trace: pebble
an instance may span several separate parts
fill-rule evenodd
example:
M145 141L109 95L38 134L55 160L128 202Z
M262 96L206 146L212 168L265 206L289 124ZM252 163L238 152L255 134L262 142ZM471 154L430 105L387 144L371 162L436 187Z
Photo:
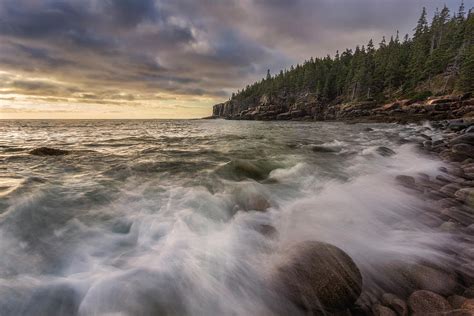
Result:
M374 315L375 316L397 316L397 314L391 309L385 306L378 304L373 306L372 311Z
M469 158L473 158L474 156L474 146L467 144L462 143L452 146L452 149L451 149L453 153L465 155L469 157Z
M459 295L452 295L447 298L448 301L453 308L457 309L461 308L462 304L468 299L464 297Z
M382 299L381 301L385 306L389 307L393 310L400 316L406 316L408 313L408 308L406 303L401 299L395 295L390 293L386 293L382 295Z
M474 299L469 299L465 300L461 307L461 309L469 310L470 311L474 311Z

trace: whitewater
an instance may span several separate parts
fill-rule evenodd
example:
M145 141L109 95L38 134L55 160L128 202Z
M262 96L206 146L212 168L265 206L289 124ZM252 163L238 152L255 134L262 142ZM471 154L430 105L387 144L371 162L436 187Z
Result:
M391 282L384 271L394 262L416 262L427 259L442 266L450 263L444 252L455 244L451 234L427 224L424 217L427 201L397 183L396 177L400 175L436 177L443 162L419 150L420 130L434 140L443 136L427 125L365 124L204 120L94 120L33 121L0 121L0 315L245 315L305 314L268 285L283 248L307 240L327 242L345 251L362 271L364 291L375 291ZM67 150L70 154L62 156L33 156L29 151L43 146Z

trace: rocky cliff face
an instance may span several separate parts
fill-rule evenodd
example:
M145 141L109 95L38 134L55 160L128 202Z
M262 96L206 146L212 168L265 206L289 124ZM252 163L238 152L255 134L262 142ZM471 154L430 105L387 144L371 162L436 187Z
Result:
M259 101L252 104L232 100L213 106L213 117L237 120L305 120L309 121L340 120L350 120L354 119L380 121L421 120L438 120L458 118L465 116L474 116L474 101L469 94L464 95L433 98L423 101L404 100L382 105L372 101L363 102L328 105L319 100L315 94L307 93L294 96L282 94L270 97L266 95L262 96Z

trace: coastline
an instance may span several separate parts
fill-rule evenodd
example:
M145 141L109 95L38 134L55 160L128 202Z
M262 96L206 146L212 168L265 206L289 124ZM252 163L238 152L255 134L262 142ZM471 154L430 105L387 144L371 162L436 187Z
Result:
M439 174L434 177L421 173L416 176L401 174L394 179L402 188L423 199L427 203L426 213L419 216L422 222L433 229L451 235L458 242L458 246L452 249L443 250L449 258L449 262L442 266L429 262L423 262L412 265L394 266L394 270L386 272L394 275L398 282L406 283L407 291L395 293L375 291L363 291L354 307L347 311L348 315L419 315L429 313L435 315L474 315L474 252L472 246L474 239L474 126L474 99L464 96L432 98L422 102L398 102L375 107L369 111L354 107L344 115L331 121L342 121L350 124L367 123L393 123L404 124L425 122L425 130L437 130L442 132L442 139L433 139L423 133L423 129L419 132L420 140L417 144L421 153L443 161L445 166L439 168ZM258 117L226 117L231 120L259 120ZM302 117L287 120L294 121L319 121ZM357 115L364 111L364 115ZM368 127L367 132L372 132Z
M424 100L413 100L407 99L384 104L373 101L333 104L324 104L313 94L307 93L297 96L295 102L288 102L288 98L283 96L270 96L264 95L254 104L246 104L231 100L224 103L214 105L212 116L203 119L211 119L221 118L231 120L255 120L270 121L274 120L285 121L339 121L373 123L404 123L424 121L435 121L474 117L474 99L471 93L456 95L448 95L437 97L431 97Z
M381 294L363 292L358 301L358 305L362 308L364 314L385 315L431 314L436 315L474 315L474 251L472 251L472 243L474 239L474 129L471 122L458 121L431 122L425 129L438 129L443 131L443 139L433 140L420 131L420 136L426 140L418 144L421 151L443 161L447 165L439 168L440 174L433 178L426 174L419 174L415 177L402 174L397 176L396 180L402 187L425 200L429 206L420 217L426 225L454 236L458 243L457 247L445 251L451 260L444 268L428 262L412 267L402 267L400 274L411 290L409 295L386 293Z

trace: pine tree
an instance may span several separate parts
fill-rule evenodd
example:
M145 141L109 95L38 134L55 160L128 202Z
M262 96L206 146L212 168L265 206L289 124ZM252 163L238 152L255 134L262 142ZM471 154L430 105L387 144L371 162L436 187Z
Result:
M357 46L355 50L347 49L341 53L337 51L333 59L329 56L322 58L311 58L303 63L281 71L274 77L268 69L266 77L248 86L231 97L233 99L251 104L256 102L265 94L283 93L293 98L299 93L312 92L326 102L344 102L371 99L382 101L409 97L419 92L421 87L431 86L439 90L439 78L445 78L444 89L446 93L452 92L455 86L458 92L473 91L474 55L474 21L471 9L466 17L464 3L461 3L459 10L453 15L446 6L436 11L430 25L427 21L427 11L423 9L414 31L413 39L406 35L401 43L398 30L388 43L384 36L378 47L374 47L374 41L370 40L366 46Z

